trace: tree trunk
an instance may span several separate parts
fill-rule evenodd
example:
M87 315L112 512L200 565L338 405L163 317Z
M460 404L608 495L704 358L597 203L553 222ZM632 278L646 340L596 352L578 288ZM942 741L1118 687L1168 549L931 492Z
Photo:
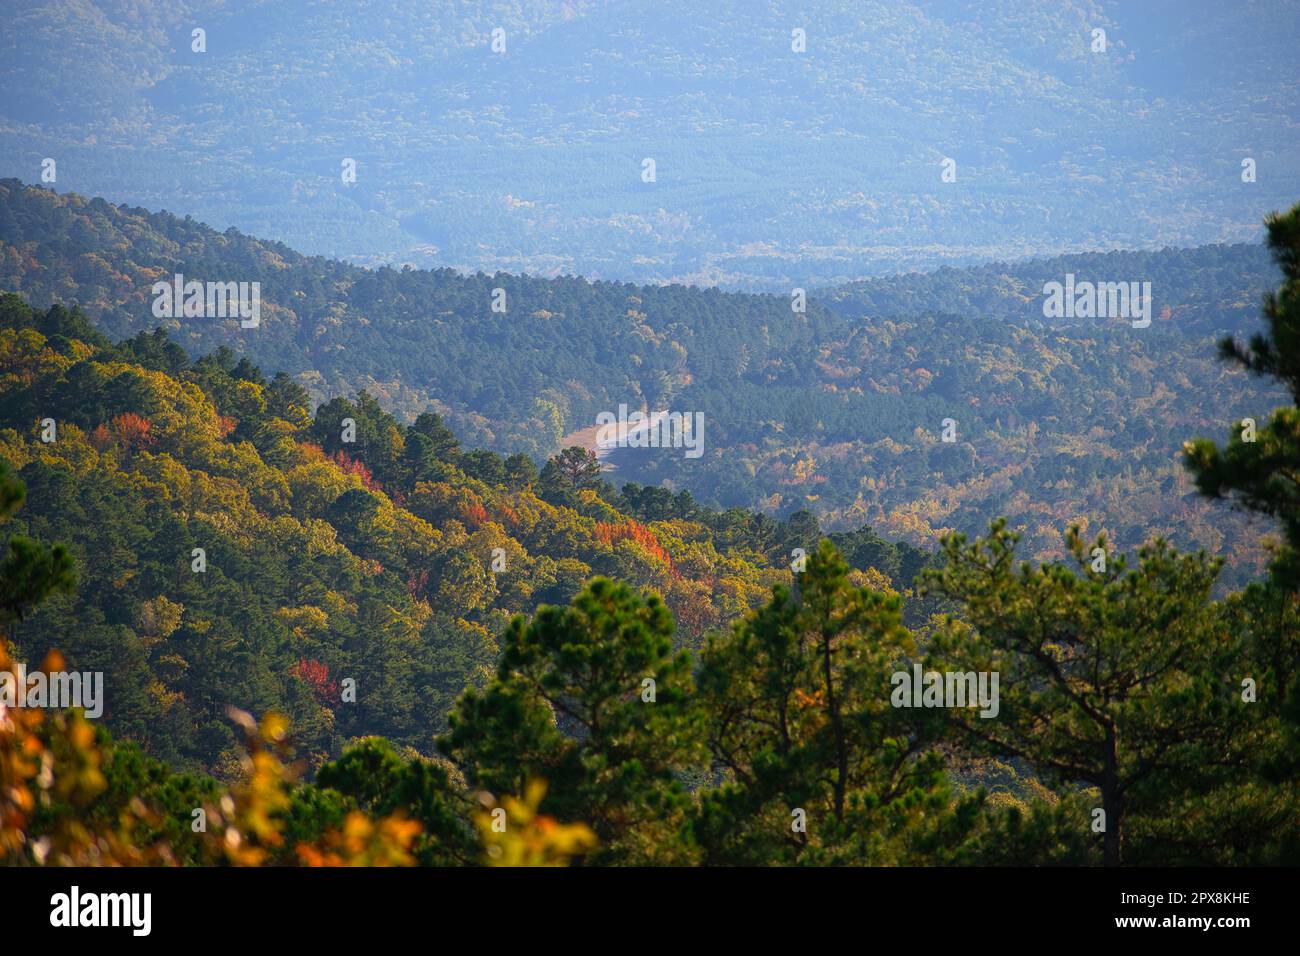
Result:
M848 765L847 743L834 692L832 661L832 636L823 629L822 640L824 674L827 696L827 704L836 746L837 772L834 789L835 813L838 821L842 821L846 794Z
M1111 726L1107 728L1105 763L1105 769L1102 786L1103 808L1105 815L1104 850L1104 865L1108 867L1119 867L1122 863L1122 845L1123 799L1119 791L1117 748L1117 737L1115 729Z

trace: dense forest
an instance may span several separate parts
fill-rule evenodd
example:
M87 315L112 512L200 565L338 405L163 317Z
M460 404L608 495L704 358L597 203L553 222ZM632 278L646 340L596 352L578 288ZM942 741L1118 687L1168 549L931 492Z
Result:
M1224 557L1223 584L1237 588L1261 573L1272 522L1211 506L1198 495L1177 460L1183 435L1219 432L1246 417L1259 418L1283 398L1276 386L1215 361L1216 339L1256 331L1259 301L1279 274L1262 246L1244 245L1137 253L1082 254L1025 263L955 269L809 292L805 311L795 311L793 296L732 294L709 289L388 268L366 270L195 222L7 181L0 182L0 287L22 294L37 308L74 303L115 341L163 326L192 359L226 349L263 367L283 371L316 402L364 391L404 425L432 408L467 446L544 460L619 405L699 413L705 422L703 456L621 449L613 459L619 481L689 490L704 506L760 511L781 519L807 509L829 530L849 531L868 524L882 534L932 551L949 531L977 534L1005 515L1036 560L1066 557L1062 529L1077 521L1130 549L1158 532L1183 549L1205 548ZM1050 321L1043 318L1042 284L1072 272L1082 279L1147 278L1154 287L1152 325L1134 330L1126 320ZM179 273L191 280L261 282L262 323L245 331L237 321L158 319L151 310L151 284Z
M498 635L514 614L569 601L594 574L657 590L675 616L677 644L697 648L704 635L761 603L773 583L790 582L795 548L811 553L822 533L807 511L781 523L760 514L702 509L690 495L629 484L615 490L581 450L557 456L539 469L530 457L464 449L434 412L404 427L365 393L323 403L312 417L307 393L282 372L268 380L256 366L224 350L191 362L165 332L143 333L112 346L75 307L34 312L15 295L0 298L0 453L27 488L28 502L12 524L30 537L65 542L80 568L76 595L52 600L9 632L10 639L29 661L56 647L80 670L104 670L111 689L106 722L174 765L222 775L238 766L238 742L224 715L226 703L289 715L300 742L318 763L362 731L426 750L458 693L485 680L498 658ZM879 586L905 591L931 556L904 543L890 543L865 527L835 536L857 568ZM371 690L356 707L335 711L326 705L345 675ZM195 548L203 552L204 571L194 572Z
M1126 554L1076 522L1063 529L1066 558L1026 562L1020 535L997 519L978 538L947 534L937 556L886 541L869 528L826 536L806 510L781 523L754 513L705 509L686 493L603 482L595 454L571 447L545 461L464 449L434 411L404 426L366 393L330 399L310 414L304 389L222 349L194 361L162 331L111 342L76 308L33 309L16 295L0 299L0 522L9 546L0 574L3 657L105 672L111 691L103 725L72 712L0 711L0 854L6 863L600 864L1256 864L1300 861L1300 268L1300 207L1268 221L1269 241L1285 281L1265 302L1263 329L1248 340L1224 337L1219 358L1278 384L1289 403L1219 443L1185 434L1182 460L1198 492L1273 518L1283 531L1266 578L1216 597L1221 560L1202 551L1180 552L1158 536ZM992 699L931 700L928 674L1000 676Z

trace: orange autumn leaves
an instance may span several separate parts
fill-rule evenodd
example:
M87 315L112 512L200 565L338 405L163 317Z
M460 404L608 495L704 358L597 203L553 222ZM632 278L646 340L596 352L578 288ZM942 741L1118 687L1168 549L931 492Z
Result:
M149 419L133 412L116 415L107 425L103 424L96 426L89 438L90 444L98 451L103 452L114 444L128 452L134 452L147 448L153 444L152 425Z
M654 532L649 528L637 521L629 519L621 523L596 522L594 531L596 539L607 546L612 546L620 541L630 540L639 545L642 549L669 569L670 573L675 573L671 558L667 552L660 544Z
M90 809L109 786L103 769L108 758L92 724L79 711L59 712L0 705L0 865L121 866L178 866L186 863L166 840L143 835L160 829L160 812L136 796L109 825L88 823ZM246 713L232 708L228 714L244 734L243 775L216 799L192 810L197 854L189 861L207 865L260 866L283 862L286 849L285 812L289 809L299 770L289 751L289 725L283 717L270 714L259 723ZM484 861L492 865L563 865L594 846L594 837L584 825L562 825L535 812L543 785L533 784L523 799L504 797L500 804L510 824L502 833L489 819L496 799L482 795L489 825L483 831ZM339 827L292 847L292 856L303 866L413 866L416 862L412 849L422 825L398 812L377 818L352 809ZM64 669L62 657L53 651L41 666L46 674ZM17 669L0 640L0 668L17 675ZM50 819L36 833L36 820L43 815Z
M591 852L597 845L596 835L584 824L561 824L552 818L536 812L547 790L545 782L534 780L527 785L523 798L506 797L499 802L489 793L480 794L481 811L474 817L486 850L486 862L492 866L565 866L575 857Z

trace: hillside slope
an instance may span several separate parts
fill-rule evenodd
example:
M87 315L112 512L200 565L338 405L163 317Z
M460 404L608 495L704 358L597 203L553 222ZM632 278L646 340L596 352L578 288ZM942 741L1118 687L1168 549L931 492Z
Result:
M145 334L112 346L77 310L32 311L17 295L0 295L0 457L27 486L26 505L0 531L67 543L81 577L75 595L53 598L7 633L22 660L39 661L51 647L62 650L73 669L105 672L107 724L173 765L230 775L240 744L225 717L226 706L288 714L313 761L337 755L346 739L374 733L427 752L455 697L496 667L497 637L513 614L569 600L589 577L600 573L660 592L677 620L677 638L687 647L764 600L773 582L790 582L789 554L796 545L811 549L821 533L808 515L784 525L756 515L700 509L690 498L631 487L619 492L596 480L574 484L526 459L463 449L435 415L424 415L409 429L382 411L372 397L326 402L312 419L306 394L282 373L269 379L227 350L192 362L164 335ZM836 537L854 564L877 586L908 585L928 556L862 531ZM354 706L338 704L346 680L361 689ZM343 418L356 422L356 442L344 440Z
M225 347L263 367L287 370L318 400L365 389L406 422L433 405L467 444L543 458L557 450L562 436L626 405L701 414L705 425L702 457L668 449L618 452L619 478L689 490L704 504L762 509L778 516L809 507L832 529L868 524L928 546L947 530L979 531L1001 513L1024 529L1036 556L1060 554L1060 528L1079 519L1129 548L1155 533L1228 555L1228 581L1238 582L1258 570L1266 528L1195 497L1177 458L1186 435L1220 435L1244 417L1261 418L1279 402L1277 392L1216 361L1216 339L1256 329L1259 302L1277 273L1260 246L1096 254L883 279L811 294L806 313L795 313L787 296L735 294L695 288L355 267L174 217L2 181L0 185L0 287L26 294L35 305L76 302L113 338L164 326L193 357ZM1090 281L1149 281L1152 289L1152 325L1137 330L1125 319L1050 321L1043 317L1043 281L1062 281L1068 272ZM242 330L236 320L155 318L151 286L178 273L192 280L261 282L261 325ZM492 311L495 289L503 289L505 313Z

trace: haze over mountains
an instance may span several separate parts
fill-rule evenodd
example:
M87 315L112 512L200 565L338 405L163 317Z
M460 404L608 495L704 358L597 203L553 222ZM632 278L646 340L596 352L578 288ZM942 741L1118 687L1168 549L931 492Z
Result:
M1300 35L1286 2L1217 3L1168 0L1130 4L1068 0L765 3L565 2L227 3L217 13L185 0L169 4L17 2L0 39L0 75L7 93L0 111L0 174L37 182L43 158L57 160L57 188L192 216L314 252L358 261L654 282L668 280L785 291L898 271L1081 250L1142 249L1257 240L1263 214L1289 204L1299 181L1296 84L1285 82ZM1257 182L1242 183L1242 160L1256 162ZM342 182L341 163L356 160L356 183ZM1106 30L1107 52L1092 52L1094 29ZM795 28L806 30L807 52L791 50ZM955 160L955 182L940 182L945 157ZM192 52L195 28L205 30L206 52ZM645 158L655 160L655 182L641 181ZM505 53L491 51L496 28L504 30Z

